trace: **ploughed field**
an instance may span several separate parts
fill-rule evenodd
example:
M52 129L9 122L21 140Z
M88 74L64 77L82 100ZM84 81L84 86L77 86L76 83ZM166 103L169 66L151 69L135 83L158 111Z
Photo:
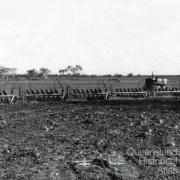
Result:
M180 139L180 102L145 102L125 102L113 104L100 104L86 103L72 104L44 103L5 105L0 106L0 180L10 179L15 180L76 180L94 180L98 179L105 180L122 180L140 179L144 180L157 179L180 179Z

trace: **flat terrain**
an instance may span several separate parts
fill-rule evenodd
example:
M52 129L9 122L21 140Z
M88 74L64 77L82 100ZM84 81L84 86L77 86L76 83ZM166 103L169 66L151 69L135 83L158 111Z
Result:
M9 93L13 87L15 92L13 93L18 94L20 88L23 90L28 89L31 87L33 89L37 89L54 88L54 86L59 90L61 90L61 88L56 80L56 78L60 81L64 88L68 87L73 88L85 89L96 88L100 87L103 91L104 89L103 81L105 83L107 88L110 88L110 84L112 88L140 88L144 86L145 80L148 76L144 76L124 77L85 77L79 76L81 77L50 77L46 80L40 79L42 80L37 80L29 81L24 79L14 80L10 80L6 85L6 82L2 81L0 81L0 89L4 89L4 84L5 86L5 90ZM168 86L171 87L175 87L180 88L180 76L164 76L169 79L168 80Z
M180 154L175 152L180 150L180 102L128 102L123 103L109 104L92 104L88 103L74 104L38 103L30 104L1 105L0 110L0 179L3 180L64 180L94 180L98 179L105 180L124 180L139 179L143 180L168 179L172 180L176 179L180 179ZM157 153L161 151L168 152L173 152L175 153Z

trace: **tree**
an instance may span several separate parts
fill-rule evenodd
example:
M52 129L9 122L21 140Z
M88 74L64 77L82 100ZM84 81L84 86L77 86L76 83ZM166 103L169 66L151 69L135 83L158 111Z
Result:
M73 68L76 70L74 71L78 73L83 70L82 66L78 65L77 65Z
M82 66L78 65L77 64L74 68L72 65L70 65L67 67L67 71L70 71L74 76L77 72L78 73L83 70Z
M40 75L42 75L44 79L47 79L47 75L51 73L51 70L47 69L49 68L41 67L39 71L40 73Z
M28 78L32 78L37 76L38 75L38 71L35 69L31 69L29 70L28 70L26 74Z
M65 72L69 71L66 69L60 69L59 72L59 74L63 76Z
M124 75L120 74L116 74L118 73L114 74L114 77L122 77Z
M128 72L127 77L133 77L133 73L129 73Z
M72 74L74 75L76 72L77 71L75 67L74 66L71 70Z
M71 71L73 71L73 67L74 66L70 65L67 67L67 71L73 72Z
M3 80L5 79L5 77L8 73L8 68L1 66L0 67L0 74Z
M12 78L16 78L15 77L17 73L17 68L10 68L9 73L11 77L12 75Z
M0 66L0 75L4 81L5 79L8 80L10 75L11 76L14 78L17 72L17 69L15 68L11 68Z

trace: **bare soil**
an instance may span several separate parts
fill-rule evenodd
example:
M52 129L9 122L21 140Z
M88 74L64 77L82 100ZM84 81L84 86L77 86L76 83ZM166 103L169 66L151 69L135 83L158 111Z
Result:
M9 179L16 180L93 180L99 179L104 180L124 180L139 179L143 180L166 179L180 179L180 154L174 152L180 150L180 102L143 102L128 102L112 104L76 103L72 104L46 103L40 103L5 105L0 106L0 179L5 180ZM167 149L175 154L161 154L156 153L148 155L148 151L152 153L158 150L165 152ZM163 164L157 164L162 159L169 159L169 161ZM142 159L157 160L153 162L142 161ZM170 158L174 163L170 163ZM142 153L146 151L146 154Z

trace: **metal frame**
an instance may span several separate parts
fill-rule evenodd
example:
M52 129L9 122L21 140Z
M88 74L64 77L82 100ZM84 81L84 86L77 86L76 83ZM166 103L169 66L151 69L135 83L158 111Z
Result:
M5 103L11 103L12 104L16 102L17 98L17 96L15 95L0 95L0 102Z

